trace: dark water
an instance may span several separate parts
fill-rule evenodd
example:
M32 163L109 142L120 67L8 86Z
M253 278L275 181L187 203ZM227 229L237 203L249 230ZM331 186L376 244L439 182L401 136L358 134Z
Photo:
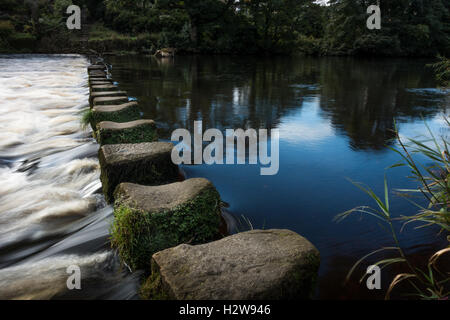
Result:
M146 57L109 57L113 66L112 75L122 89L137 98L146 117L157 121L162 138L169 139L173 130L177 128L192 129L194 120L203 120L203 129L276 128L280 129L280 170L276 176L259 176L259 166L243 165L206 165L182 166L188 177L204 177L211 180L219 191L223 200L229 204L228 210L237 218L245 216L255 228L289 228L306 237L320 250L322 259L316 298L381 298L384 292L367 290L365 283L359 284L356 278L344 285L345 274L359 258L372 250L393 245L389 232L379 227L373 218L354 216L338 224L332 220L338 214L359 205L374 205L369 198L349 182L347 178L370 185L380 196L383 191L383 180L386 173L391 188L411 188L415 185L404 177L409 173L406 169L399 168L386 171L387 167L399 161L398 155L387 149L386 145L396 146L392 141L395 120L402 136L414 137L425 133L422 116L434 131L445 134L446 128L441 115L448 113L449 98L444 91L437 89L431 70L424 65L430 61L418 60L359 60L351 58L281 58L260 59L252 57L179 57L163 60ZM432 249L442 244L442 239L433 228L417 230L411 224L400 233L401 245L419 260ZM414 207L403 199L391 193L391 208L395 215L415 213ZM391 273L388 269L381 274L385 290ZM364 270L370 261L362 265Z

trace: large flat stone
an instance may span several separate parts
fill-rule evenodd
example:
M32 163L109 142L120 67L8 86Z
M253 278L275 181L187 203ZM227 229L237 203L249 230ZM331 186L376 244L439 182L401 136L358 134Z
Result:
M91 82L91 88L90 86L91 91L91 95L95 92L105 92L114 91L118 90L118 87L112 84L108 84L94 85Z
M125 91L109 91L107 92L97 92L91 93L89 100L91 106L96 105L109 105L120 104L125 103L129 101Z
M105 145L100 148L99 153L99 158L101 169L101 179L103 188L103 192L107 201L112 202L115 188L122 182L127 182L148 185L157 185L177 181L179 175L178 166L174 164L171 159L171 153L174 146L172 143L162 142L148 142L150 143Z
M158 138L156 125L153 120L136 120L134 121L119 123L120 122L103 121L97 124L96 136L97 140L100 145L111 144L117 144L136 143L157 141Z
M158 186L145 186L128 183L123 183L118 186L115 193L115 218L112 230L112 244L119 249L120 257L133 269L149 269L152 255L158 251L184 243L202 243L216 239L220 236L219 232L220 222L220 196L210 181L202 178L195 178L170 184Z
M97 126L100 122L107 121L120 123L133 121L141 118L140 110L137 102L129 102L116 105L101 105L95 106L91 109L91 113L90 122L95 133L97 129Z
M164 297L170 299L187 300L249 300L308 299L313 291L320 261L318 250L306 239L291 230L255 230L236 234L214 242L195 246L184 244L154 254L152 258L152 275L142 287L142 293L145 298Z

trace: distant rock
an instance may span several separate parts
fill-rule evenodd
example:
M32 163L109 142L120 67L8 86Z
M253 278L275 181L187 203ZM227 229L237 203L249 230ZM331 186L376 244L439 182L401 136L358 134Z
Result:
M133 269L145 268L149 270L152 256L155 252L184 243L202 243L218 239L220 223L220 196L210 181L202 178L195 178L175 183L157 186L145 186L128 183L123 183L118 186L115 193L115 217L112 232L112 244L119 249L120 257Z
M88 71L92 71L96 70L99 71L105 71L106 69L104 65L91 65L89 66L88 67Z
M291 230L255 230L236 234L217 241L206 244L193 246L185 244L159 252L153 255L151 268L152 274L142 287L142 294L144 298L162 298L182 300L256 300L301 299L306 299L310 297L314 289L320 261L318 250L306 239Z
M148 185L155 185L173 182L178 180L179 175L178 166L174 164L171 159L171 153L174 146L172 143L164 142L151 142L147 143L106 145L102 146L99 151L99 158L101 169L101 179L106 200L109 202L113 202L113 193L118 184L126 182Z

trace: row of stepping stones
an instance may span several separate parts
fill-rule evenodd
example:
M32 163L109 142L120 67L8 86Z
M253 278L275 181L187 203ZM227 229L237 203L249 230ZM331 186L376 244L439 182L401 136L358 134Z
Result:
M141 297L147 299L283 299L309 298L313 290L319 265L319 252L308 240L289 230L254 230L225 237L221 232L221 202L219 194L211 182L202 178L195 178L182 181L178 166L171 161L172 143L158 141L157 129L154 120L142 120L138 102L130 100L125 92L120 90L110 77L105 63L97 61L88 67L90 92L90 122L96 139L100 145L99 156L103 192L107 202L114 203L114 220L111 230L111 244L118 250L121 260L132 270L144 269L148 277L141 287Z

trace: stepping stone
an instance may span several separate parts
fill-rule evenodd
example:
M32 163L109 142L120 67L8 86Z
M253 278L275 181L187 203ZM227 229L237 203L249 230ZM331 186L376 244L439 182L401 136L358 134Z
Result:
M102 71L95 70L91 71L88 70L88 75L91 77L106 77L106 72Z
M106 70L106 67L103 65L92 65L88 66L88 71L98 70L102 71Z
M124 103L128 101L127 93L123 91L106 91L104 92L93 92L90 94L89 101L92 107L94 101L94 104L94 105L99 104L114 104L112 103L101 103L101 101L105 102L109 100L97 100L96 104L95 101L98 98L107 98L109 99L114 97L115 98L119 97L123 98L120 103ZM123 99L127 99L125 100L127 101L123 102Z
M97 140L100 145L111 144L117 144L136 143L158 141L156 123L152 120L136 120L130 122L120 123L108 121L103 121L97 124L96 136Z
M94 85L91 82L91 88L90 86L91 92L91 96L93 92L103 92L114 91L118 90L118 87L114 85L109 83L110 84Z
M104 145L99 149L99 160L101 168L101 179L103 188L103 192L107 201L112 203L114 190L120 183L125 182L135 183L147 185L155 185L168 183L177 181L179 175L178 166L173 163L171 159L171 153L174 146L172 143L162 142L146 142L148 143Z
M111 85L111 81L90 81L90 86L93 87L91 86L96 86Z
M134 270L139 269L145 269L149 270L152 256L155 252L184 243L202 243L220 238L219 230L221 218L220 196L210 181L202 178L195 178L170 184L158 186L145 186L129 183L123 183L118 186L115 193L115 199L114 223L112 229L112 245L119 249L119 254L123 261Z
M103 121L108 121L121 123L124 122L128 122L140 119L141 117L141 113L137 102L130 102L116 105L98 105L94 107L91 111L90 122L94 132L97 130L97 124ZM106 99L104 98L96 98L99 99Z
M162 298L182 300L272 300L295 299L309 299L314 290L315 282L320 262L319 252L308 240L289 230L254 230L233 235L211 243L195 246L184 244L153 254L151 266L152 275L143 285L141 292L144 298Z

